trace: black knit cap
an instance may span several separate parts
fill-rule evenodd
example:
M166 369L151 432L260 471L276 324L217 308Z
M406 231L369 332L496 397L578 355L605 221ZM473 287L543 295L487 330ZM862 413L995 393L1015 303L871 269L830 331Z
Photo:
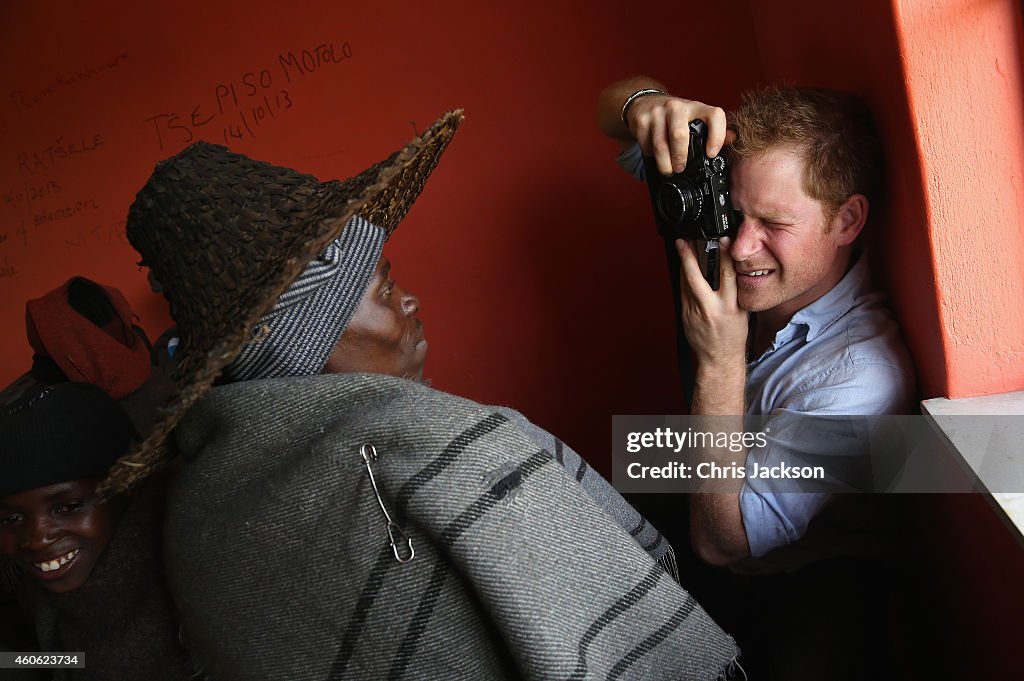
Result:
M0 411L0 500L25 491L68 481L102 477L116 460L127 451L136 435L130 420L117 402L99 387L89 383L69 382L34 390Z

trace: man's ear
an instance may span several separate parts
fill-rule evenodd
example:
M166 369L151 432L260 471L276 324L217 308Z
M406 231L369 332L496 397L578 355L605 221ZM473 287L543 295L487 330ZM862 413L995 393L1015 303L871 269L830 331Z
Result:
M834 235L837 246L848 246L854 242L866 223L869 207L867 198L862 194L853 194L846 200L833 217L830 230Z

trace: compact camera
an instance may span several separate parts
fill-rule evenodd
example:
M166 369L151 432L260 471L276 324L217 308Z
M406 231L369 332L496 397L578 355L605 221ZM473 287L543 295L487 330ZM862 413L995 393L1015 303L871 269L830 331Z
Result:
M659 232L663 235L697 242L697 250L703 275L713 290L718 290L720 281L719 256L719 239L734 234L737 221L730 198L727 163L722 155L710 159L706 154L707 125L700 119L689 122L689 146L686 166L683 171L667 178L659 173L653 158L644 157L645 172Z

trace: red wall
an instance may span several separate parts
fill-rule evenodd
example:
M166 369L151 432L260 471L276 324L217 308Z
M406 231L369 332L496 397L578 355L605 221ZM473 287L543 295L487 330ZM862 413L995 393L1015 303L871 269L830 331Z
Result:
M1024 280L1018 273L1024 271L1024 122L1024 74L1022 68L1021 2L1010 0L975 2L948 0L928 3L894 0L913 130L918 145L929 212L930 237L947 374L947 396L962 397L1006 392L1024 388Z
M923 397L991 394L1024 388L1024 286L1018 273L1024 270L1024 191L1024 122L1020 4L1012 0L986 2L867 0L851 4L790 0L782 12L777 1L750 0L764 80L826 85L858 92L870 102L879 122L888 155L888 198L868 240L918 369ZM982 495L919 495L905 499L904 533L911 581L903 632L909 651L907 675L913 678L1016 678L1022 661L1019 645L1024 607L1024 551Z
M671 301L644 190L614 166L615 147L597 131L594 112L597 95L611 81L639 73L676 74L671 86L725 103L757 73L748 10L743 1L722 2L712 10L667 1L651 5L659 20L638 33L617 1L475 3L444 0L429 3L352 1L288 8L286 3L208 2L199 9L110 0L96 3L3 3L0 24L7 28L0 52L0 263L0 327L7 330L0 355L0 385L27 369L31 354L24 336L24 303L79 273L122 288L152 338L169 323L162 299L150 293L122 230L127 208L157 160L181 150L188 135L223 143L226 128L233 149L328 178L349 176L387 155L448 108L465 107L467 118L419 201L386 249L399 282L420 295L431 352L426 371L437 387L488 402L513 405L551 429L602 467L607 464L612 413L661 413L683 409L675 374ZM693 61L678 40L681 26L712 26L712 16L738 41L716 54L722 82L705 86L706 60ZM282 67L279 56L327 43L339 58L348 42L352 57L303 75ZM58 142L96 148L50 161L47 149ZM276 112L254 125L252 106L263 105L264 93ZM79 213L52 221L55 211L78 202ZM18 164L20 154L41 155L42 163ZM266 69L271 87L258 87L261 70ZM259 95L250 99L246 82L256 82Z
M970 3L947 0L925 4L893 0L913 129L920 155L941 332L937 339L945 349L945 395L953 398L1020 390L1024 385L1024 284L1017 273L1024 270L1024 92L1020 2L1011 1ZM976 494L916 499L909 516L921 587L923 620L932 624L927 648L939 674L949 679L1019 677L1024 655L1020 648L1024 602L1024 556L1017 531L999 521L989 499Z
M901 55L891 3L887 0L866 0L854 3L821 3L810 0L788 1L786 11L780 12L777 2L751 0L751 9L758 32L759 55L767 82L785 81L800 84L815 84L856 92L869 103L875 115L887 151L887 201L871 208L873 214L866 234L876 274L887 290L918 370L924 396L946 395L946 352L943 345L934 341L941 336L929 234L928 209L922 179L921 159L911 121L906 88L901 68Z
M873 105L890 155L889 201L875 210L874 257L918 366L923 397L970 395L1024 388L1021 201L1022 108L1020 18L1017 0L909 2L890 0L826 3L809 0L733 0L707 5L666 0L628 7L619 0L497 3L323 2L314 9L229 1L187 6L105 1L90 3L3 3L0 11L0 226L0 384L27 370L30 352L24 337L23 303L78 273L122 288L154 338L168 322L163 301L150 293L122 232L127 208L156 161L184 147L182 129L164 129L158 140L152 117L167 113L205 121L217 108L219 85L242 91L244 74L269 70L269 93L292 104L231 145L236 150L329 178L349 176L381 158L448 108L464 106L468 117L420 200L386 249L401 284L419 293L432 352L426 369L437 387L485 401L511 404L553 430L600 466L606 466L612 413L670 413L683 409L675 374L670 299L645 192L613 166L614 147L595 130L594 107L599 90L616 79L641 73L660 77L673 91L725 106L736 105L738 89L780 80L857 90ZM931 655L941 669L1017 672L1006 657L1020 630L1021 593L996 580L1024 573L1020 551L979 500L921 499L910 503L922 594L932 606ZM353 57L288 80L278 57L328 43L338 54L347 41ZM219 142L260 99L243 97L193 134ZM74 143L82 153L49 156L51 148Z
M872 106L884 137L888 156L888 200L869 240L916 363L924 397L961 397L1024 389L1024 280L1016 274L1024 270L1024 190L1024 110L1020 3L1010 0L977 3L952 0L925 3L900 0L866 0L854 3L825 3L791 0L782 9L777 1L751 0L751 14L757 33L758 54L764 80L819 84L859 92Z

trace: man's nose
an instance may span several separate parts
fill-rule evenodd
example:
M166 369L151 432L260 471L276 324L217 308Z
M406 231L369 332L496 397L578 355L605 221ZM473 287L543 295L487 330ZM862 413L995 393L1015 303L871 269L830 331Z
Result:
M408 291L403 290L402 293L401 303L403 312L406 316L413 316L420 310L420 301L416 295Z
M731 247L730 254L733 260L738 262L748 260L761 249L762 230L756 221L744 215L739 225Z

